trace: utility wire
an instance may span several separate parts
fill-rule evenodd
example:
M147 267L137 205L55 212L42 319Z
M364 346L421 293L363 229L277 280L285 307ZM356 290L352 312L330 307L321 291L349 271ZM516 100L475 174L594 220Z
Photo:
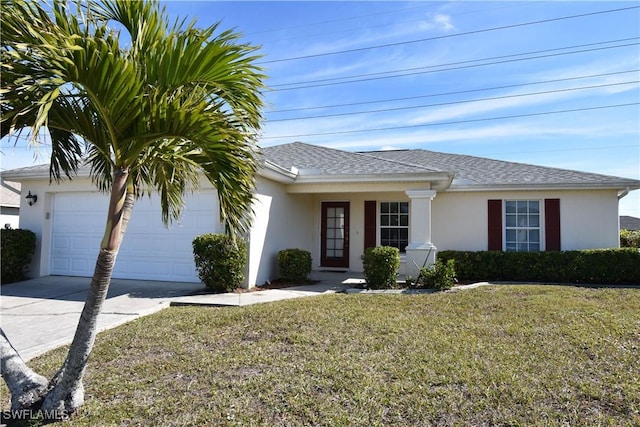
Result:
M402 101L432 97L455 95L467 93L518 87L533 85L562 82L566 81L615 75L619 74L634 73L640 72L640 69L616 72L579 76L526 83L480 88L431 94L419 95L407 97L366 101L338 104L319 106L305 107L286 109L281 109L268 111L268 114L301 111L345 107L361 105Z
M276 139L293 138L313 136L323 136L371 132L378 132L392 130L416 128L437 126L469 123L517 118L538 116L567 113L596 110L602 109L626 107L631 106L640 105L640 102L633 103L620 104L578 108L574 109L550 111L515 115L511 115L494 117L441 122L389 127L342 131L325 132L304 134L287 135L263 137L260 139Z
M640 83L639 80L632 81L597 85L552 90L519 94L482 98L466 100L453 101L440 103L382 109L329 114L279 119L270 119L269 122L277 122L312 119L335 117L375 113L396 111L425 108L431 107L487 101L493 100L514 98L528 96L583 90Z
M428 7L432 7L431 5L423 6L418 6L394 10L390 10L369 14L360 15L316 22L307 23L290 27L281 27L273 29L262 30L244 34L247 36L258 34L272 33L293 30L334 23L352 20L361 20L364 18L382 15L391 15L392 13L403 12L413 9L422 9ZM378 24L358 27L344 28L339 30L329 31L324 31L320 33L310 34L298 35L284 39L275 39L278 41L284 41L289 42L292 40L298 40L312 37L325 36L333 34L348 33L356 31L406 24L417 22L423 22L425 18L419 18L401 22ZM466 15L491 11L501 9L519 7L531 5L537 3L536 1L526 2L520 1L501 6L471 10L464 12L457 12L452 16L456 17Z
M426 7L430 7L430 5L422 5L393 10L389 10L373 13L361 15L340 18L336 19L313 22L283 28L281 27L251 32L246 34L247 36L251 35L269 33L307 28L314 26L329 24L353 20L382 15L388 15L391 13L402 12L414 9L421 9Z
M453 34L406 41L366 47L330 52L279 59L259 62L262 64L276 63L297 60L321 57L362 51L390 47L418 43L422 42L455 37L514 28L534 25L559 21L603 14L612 13L640 8L640 6L631 6L629 7L621 8L560 17L503 26L488 28Z
M597 150L605 150L621 148L638 148L638 145L620 145L618 146L594 146L590 147L570 148L563 149L543 150L534 150L526 151L510 152L494 153L482 154L483 157L492 156L518 154L542 153L551 152L565 152L574 151Z
M319 83L333 82L335 81L357 79L365 77L383 76L416 71L421 70L421 71L436 68L473 63L476 62L487 61L531 55L556 51L580 48L606 44L625 42L640 39L638 36L628 38L612 40L555 48L498 56L454 62L420 67L416 67L396 70L347 76L289 83L273 84L270 85L271 88L277 88L287 86L295 86ZM400 74L403 75L413 75L411 74Z
M568 52L549 54L530 57L482 63L478 64L459 66L434 70L415 72L388 76L374 77L352 80L336 82L324 83L286 88L276 89L274 90L279 92L283 91L303 89L353 83L386 79L434 73L479 67L516 62L567 55L581 53L632 46L640 44L639 42L620 45L587 49ZM476 61L483 61L482 60L473 60Z

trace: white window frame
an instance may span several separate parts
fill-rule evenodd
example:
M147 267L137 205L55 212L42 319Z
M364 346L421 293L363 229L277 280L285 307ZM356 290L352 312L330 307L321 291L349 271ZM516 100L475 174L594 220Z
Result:
M378 236L378 244L383 247L382 238L382 233L383 229L406 229L406 245L400 245L399 249L401 254L405 254L405 249L410 241L410 203L407 201L378 201L378 215L377 213L378 228L377 232ZM383 225L383 215L389 215L389 219L391 219L391 212L383 213L383 204L389 204L389 209L391 209L391 204L397 204L398 208L397 216L398 220L398 225ZM406 216L406 225L400 225L402 221L402 216ZM401 212L402 208L402 204L406 204L406 212Z
M504 199L503 204L503 251L530 252L539 252L544 251L544 205L543 200L537 199ZM537 220L537 225L531 221L535 215L530 210L530 203L535 201L538 205ZM508 204L515 203L516 207L515 212L509 212ZM530 237L535 236L536 232L538 236L537 243ZM525 213L523 204L527 204ZM526 245L526 249L523 249L523 245Z

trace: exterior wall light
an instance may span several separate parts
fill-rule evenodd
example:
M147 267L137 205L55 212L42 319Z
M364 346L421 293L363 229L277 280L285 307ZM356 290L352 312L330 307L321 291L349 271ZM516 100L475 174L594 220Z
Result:
M28 201L29 206L31 206L37 202L37 195L32 195L30 191L29 191L27 196L26 197L26 198Z

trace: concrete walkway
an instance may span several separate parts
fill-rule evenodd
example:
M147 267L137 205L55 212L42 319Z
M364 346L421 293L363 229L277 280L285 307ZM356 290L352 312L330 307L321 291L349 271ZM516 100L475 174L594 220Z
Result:
M262 303L305 297L321 295L321 294L345 291L346 286L341 284L323 283L313 285L299 286L280 289L272 289L258 290L241 293L207 294L200 294L175 298L170 303L171 306L212 306L216 307L233 306L244 306Z
M330 293L343 292L348 288L364 283L361 274L357 273L315 271L310 274L309 279L318 283L310 285L306 285L277 289L254 290L242 293L202 294L192 295L171 299L171 306L187 306L191 305L200 306L243 306L296 298L314 296Z

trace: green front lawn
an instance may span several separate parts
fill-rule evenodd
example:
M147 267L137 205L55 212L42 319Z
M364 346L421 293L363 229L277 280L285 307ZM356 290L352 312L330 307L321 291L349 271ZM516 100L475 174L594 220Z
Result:
M86 378L86 403L70 425L324 425L329 426L380 425L640 425L640 289L593 289L547 286L496 286L458 292L421 295L332 295L238 308L171 308L99 335ZM31 362L32 367L51 373L61 364L65 352L59 349Z

